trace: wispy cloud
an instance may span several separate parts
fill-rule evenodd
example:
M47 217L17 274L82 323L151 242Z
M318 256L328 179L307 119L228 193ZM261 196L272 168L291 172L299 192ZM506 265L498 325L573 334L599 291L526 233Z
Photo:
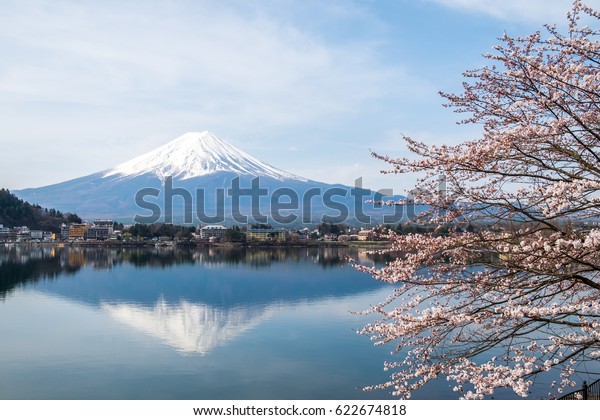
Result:
M554 24L562 24L565 20L566 14L573 4L573 0L504 0L500 1L494 0L426 0L424 1L440 4L454 9L488 15L501 19L509 21L519 21ZM584 3L595 8L600 7L600 0L588 0Z
M207 121L241 119L259 124L285 124L309 121L317 117L352 111L358 103L390 94L389 85L405 90L411 87L402 68L380 66L372 45L352 43L329 44L308 32L266 15L216 8L208 2L185 4L152 3L152 7L127 7L120 4L57 2L34 4L19 1L3 11L2 39L11 41L2 50L12 49L11 58L0 70L0 91L13 101L41 103L47 101L97 107L142 107L152 104L158 108L192 110Z

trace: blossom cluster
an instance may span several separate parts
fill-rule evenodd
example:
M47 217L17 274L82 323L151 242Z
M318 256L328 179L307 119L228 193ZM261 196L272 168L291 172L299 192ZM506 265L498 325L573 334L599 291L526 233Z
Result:
M445 377L464 398L485 398L499 388L510 388L519 396L527 397L534 376L554 369L562 372L556 393L574 385L573 377L589 365L600 366L600 187L600 30L579 24L584 15L596 23L600 14L576 0L568 17L569 33L563 36L555 27L547 26L545 38L540 31L519 39L504 35L494 53L486 56L495 64L464 73L468 81L462 94L441 94L457 112L468 114L462 123L483 125L482 138L452 146L431 146L404 136L408 148L417 158L374 155L391 165L390 173L426 173L416 190L415 199L430 207L412 222L445 227L449 233L387 234L397 258L382 268L357 266L382 281L395 284L394 294L369 310L380 317L359 332L371 336L376 345L394 345L393 358L384 368L392 372L388 382L367 388L392 389L394 394L406 398L433 379ZM441 192L434 181L443 175L449 188ZM474 231L465 230L465 225L478 225Z

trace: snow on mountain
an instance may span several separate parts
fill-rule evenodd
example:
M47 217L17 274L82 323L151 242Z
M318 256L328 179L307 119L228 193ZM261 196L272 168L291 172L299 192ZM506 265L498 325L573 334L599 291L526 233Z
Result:
M373 203L365 205L364 200L379 201L374 192L337 184L333 185L301 177L266 164L208 132L204 131L185 134L158 148L121 164L111 169L47 186L13 191L21 199L49 208L53 208L66 212L74 212L85 219L110 218L133 221L139 216L152 218L156 215L165 220L189 220L188 215L196 216L195 222L207 223L208 215L221 214L222 222L234 220L239 223L239 214L252 220L259 213L271 217L278 214L277 223L317 223L326 215L341 222L352 219L359 214L357 208L378 218L382 218L382 212ZM271 207L277 190L290 200L281 208ZM173 199L173 188L189 192L192 202L184 201L182 196ZM249 194L248 188L255 188L255 178L260 189L251 190L258 195ZM200 213L207 215L205 219L200 219ZM171 183L166 183L167 177L172 177ZM236 184L237 194L231 193ZM291 190L296 198L287 195ZM293 210L288 205L297 206Z
M145 174L153 174L162 179L171 176L178 179L188 179L221 172L232 172L240 175L263 176L271 177L282 181L286 180L307 181L306 179L282 170L278 169L260 161L208 131L187 133L162 146L142 155L125 162L110 170L104 172L103 178L114 176L133 177Z

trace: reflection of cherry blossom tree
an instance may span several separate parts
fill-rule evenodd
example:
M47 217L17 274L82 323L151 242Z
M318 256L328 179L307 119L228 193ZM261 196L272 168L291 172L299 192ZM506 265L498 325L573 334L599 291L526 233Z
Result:
M568 34L548 25L544 34L538 32L523 38L502 37L495 53L487 56L493 65L465 73L464 94L442 94L453 108L468 115L464 123L483 124L482 138L453 146L429 146L405 137L408 147L418 158L397 158L375 155L393 166L392 173L423 172L427 174L420 183L416 199L431 205L431 211L420 220L451 228L449 234L390 234L394 250L403 255L382 269L361 267L379 280L399 285L387 301L373 308L381 317L361 330L379 343L395 342L399 358L385 367L392 371L390 381L372 388L393 388L395 395L406 397L433 378L444 377L456 384L455 390L467 398L482 398L498 388L512 388L519 396L526 396L535 376L545 371L560 370L558 390L573 385L578 372L598 374L600 357L600 199L600 30L582 25L583 18L597 24L600 14L576 1L568 17ZM451 194L446 195L435 186L439 175L444 174ZM463 229L467 222L480 228Z

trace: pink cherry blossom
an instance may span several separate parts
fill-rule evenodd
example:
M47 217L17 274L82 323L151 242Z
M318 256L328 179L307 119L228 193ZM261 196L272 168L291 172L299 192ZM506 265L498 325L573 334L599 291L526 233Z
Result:
M432 146L404 136L407 147L417 158L374 155L392 166L388 173L415 173L426 174L414 190L414 201L430 206L413 221L430 228L428 233L400 235L390 231L391 251L400 256L382 268L356 266L379 280L396 285L393 295L368 311L380 317L359 332L373 338L376 345L394 343L394 358L384 366L391 373L389 381L367 389L389 389L403 399L435 378L447 378L464 399L481 399L500 388L510 388L519 396L526 397L536 375L555 369L561 372L555 393L574 385L574 374L593 365L597 373L600 362L600 46L598 24L600 14L576 0L568 16L569 31L564 35L551 26L526 37L502 36L494 52L486 56L492 64L466 73L463 94L442 93L449 107L466 116L461 123L482 125L482 137L453 146ZM440 191L437 179L443 175L449 188ZM449 234L436 233L435 226L447 226ZM394 204L410 205L409 200ZM588 26L580 24L584 17Z

